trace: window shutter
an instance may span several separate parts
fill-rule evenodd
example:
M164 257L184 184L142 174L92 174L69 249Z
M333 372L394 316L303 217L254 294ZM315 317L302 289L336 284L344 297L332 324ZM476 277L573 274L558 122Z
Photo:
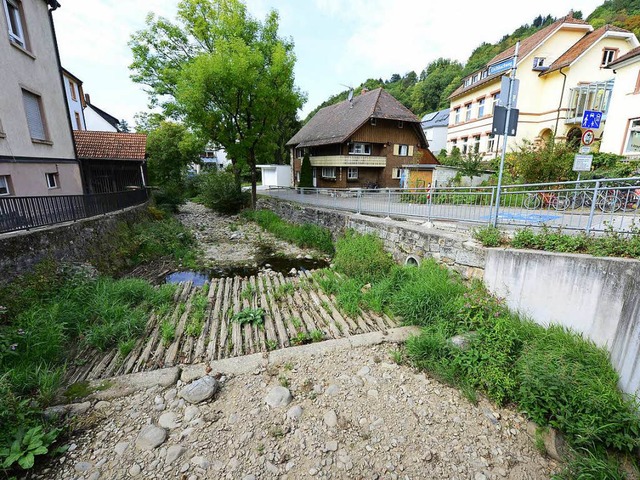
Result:
M30 133L32 139L42 140L46 140L45 132L39 98L35 95L29 92L23 90L23 98L27 121Z
M399 146L398 144L394 144L393 151L393 155L399 156L397 155L399 155Z
M414 146L410 145L409 147L408 145L408 156L412 157L414 153Z

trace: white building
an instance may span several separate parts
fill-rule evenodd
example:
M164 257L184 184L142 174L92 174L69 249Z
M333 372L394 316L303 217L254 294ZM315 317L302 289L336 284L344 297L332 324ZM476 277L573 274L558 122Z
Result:
M257 168L260 168L262 172L262 186L267 187L288 187L292 186L292 169L290 165L257 165Z
M429 149L436 155L443 149L446 149L447 143L447 136L450 108L426 114L422 119L421 124L429 145Z
M83 82L64 68L62 70L66 99L73 130L87 130L84 115L85 102L84 104L84 95L82 86Z
M95 131L118 132L120 127L120 122L118 119L92 104L88 93L85 97L85 106L84 113L86 128L88 130Z

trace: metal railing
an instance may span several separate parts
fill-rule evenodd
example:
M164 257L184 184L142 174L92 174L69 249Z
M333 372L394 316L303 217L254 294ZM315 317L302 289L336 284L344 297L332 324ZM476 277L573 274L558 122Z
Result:
M505 226L558 227L568 230L581 230L587 232L603 232L611 229L622 232L635 233L640 226L640 177L630 178L502 186L497 224ZM327 208L392 217L410 217L421 218L426 221L439 220L450 220L482 224L491 224L496 214L496 187L433 187L426 188L396 189L392 188L374 189L288 188L282 188L265 191L271 196Z
M119 192L87 195L36 196L28 197L0 197L0 233L3 233L34 228L82 219L115 211L144 203L149 198L145 188Z

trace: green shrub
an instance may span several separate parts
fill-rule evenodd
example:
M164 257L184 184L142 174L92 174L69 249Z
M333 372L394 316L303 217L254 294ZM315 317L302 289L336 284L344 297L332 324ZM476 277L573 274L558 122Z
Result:
M347 231L344 237L339 240L336 245L336 253L334 258L334 262L336 270L348 276L361 281L365 283L369 283L382 278L389 273L393 266L394 262L390 254L385 251L382 241L376 236L371 234L361 235L351 231Z
M478 228L473 231L473 237L477 240L481 242L485 247L496 247L500 245L503 241L503 237L501 231L497 227L491 226L485 226L487 227Z
M515 248L532 249L537 247L537 237L535 233L529 228L524 228L524 229L517 231L511 241L511 246Z
M314 248L318 250L329 254L333 253L334 249L331 233L328 229L311 224L306 223L302 225L297 225L283 220L276 214L269 210L243 211L244 218L255 222L267 231L282 239L289 241L303 248Z
M236 181L235 177L232 173L215 171L211 171L201 175L201 191L200 196L205 206L221 214L236 214L248 205L250 196L248 192L243 192L240 185Z

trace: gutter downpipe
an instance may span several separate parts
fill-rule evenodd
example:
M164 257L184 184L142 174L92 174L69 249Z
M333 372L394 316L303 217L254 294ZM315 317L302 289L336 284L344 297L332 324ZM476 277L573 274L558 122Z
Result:
M554 130L554 137L553 139L555 144L555 139L557 135L557 131L559 122L560 112L564 94L564 92L566 84L567 76L561 71L566 67L562 67L559 69L559 73L564 76L562 87L561 94L558 106L558 110L557 115L556 122Z

